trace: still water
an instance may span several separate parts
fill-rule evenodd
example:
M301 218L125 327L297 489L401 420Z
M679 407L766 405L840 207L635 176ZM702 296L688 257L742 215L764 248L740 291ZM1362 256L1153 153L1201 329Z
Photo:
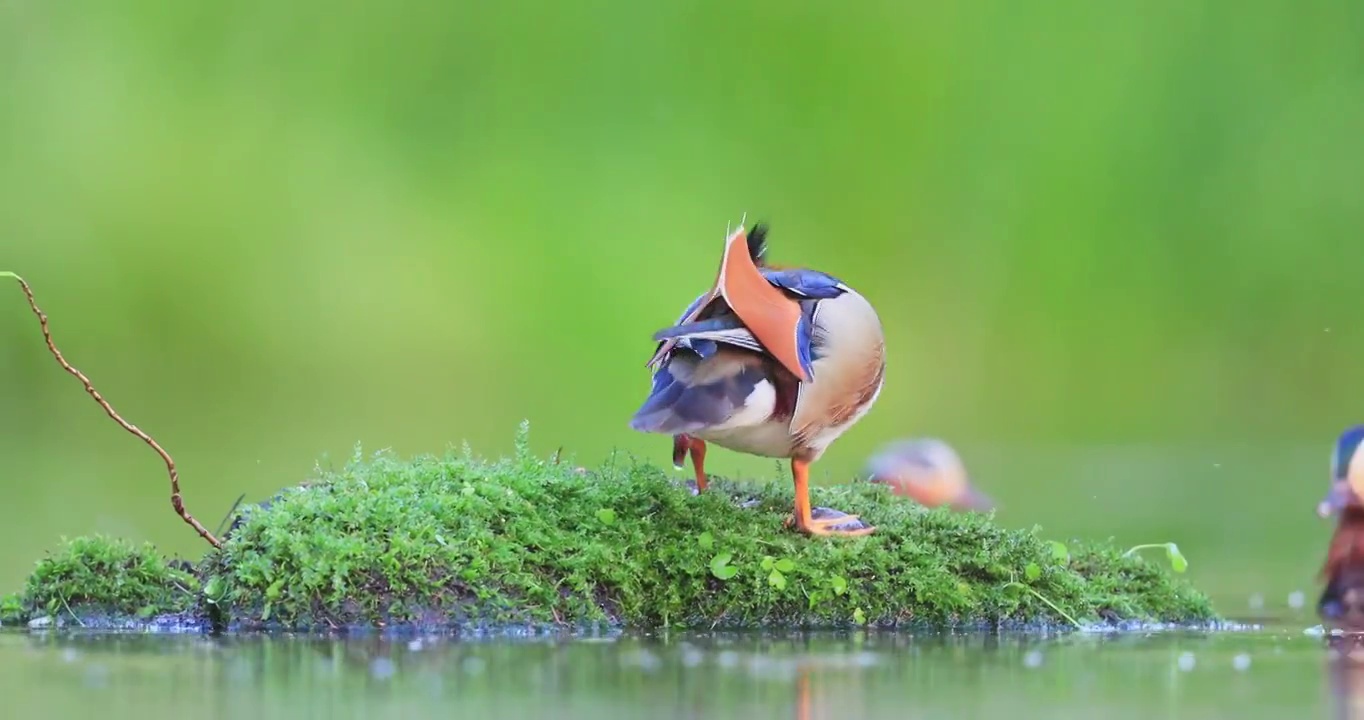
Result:
M797 720L831 718L1259 718L1364 717L1364 664L1352 666L1297 624L1213 633L1165 632L1113 635L1086 633L1038 635L862 633L787 635L682 634L578 640L464 641L435 637L325 639L283 636L223 638L137 634L54 634L0 633L0 694L9 717L189 718L594 718L780 718Z

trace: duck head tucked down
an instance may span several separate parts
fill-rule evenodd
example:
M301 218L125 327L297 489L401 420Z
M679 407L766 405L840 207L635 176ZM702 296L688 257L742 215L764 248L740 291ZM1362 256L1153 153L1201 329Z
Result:
M835 277L812 269L775 267L766 263L766 227L758 223L747 234L742 226L727 238L715 283L685 309L675 324L653 335L659 344L649 366L654 369L651 392L630 421L636 431L674 435L674 462L679 468L690 453L699 493L707 488L704 464L707 442L752 455L790 459L795 488L795 508L787 523L810 535L867 535L874 527L843 528L861 524L855 515L832 513L833 517L814 517L808 495L809 468L837 438L863 417L877 399L883 384L885 364L884 337L878 315L866 299Z
M1337 525L1329 542L1327 557L1320 574L1327 583L1317 605L1318 614L1326 624L1354 632L1364 631L1364 500L1364 424L1347 429L1340 435L1332 454L1330 488L1318 507L1318 514L1325 517L1338 513Z

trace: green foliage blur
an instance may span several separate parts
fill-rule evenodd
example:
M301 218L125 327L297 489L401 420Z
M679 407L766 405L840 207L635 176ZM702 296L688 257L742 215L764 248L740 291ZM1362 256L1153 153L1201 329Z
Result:
M1042 525L1047 537L1112 536L1129 543L1178 541L1197 581L1234 614L1258 591L1271 609L1296 588L1311 596L1329 525L1312 514L1326 483L1328 448L1341 428L1364 419L1359 291L1364 147L1364 5L1345 3L913 3L324 3L16 2L0 3L0 266L31 281L63 350L118 409L176 455L189 508L212 527L240 493L255 501L350 453L355 442L413 455L468 441L483 455L507 454L518 421L529 418L535 450L597 464L617 448L668 465L669 439L632 433L625 423L648 389L649 338L712 280L725 228L746 217L770 221L773 261L815 266L841 276L877 304L886 328L891 366L878 406L814 468L819 483L846 482L879 444L901 436L937 435L955 444L1009 526ZM16 287L0 285L0 586L13 590L58 536L106 532L198 557L203 543L173 515L158 458L115 425L52 360ZM772 461L715 450L711 470L785 479Z

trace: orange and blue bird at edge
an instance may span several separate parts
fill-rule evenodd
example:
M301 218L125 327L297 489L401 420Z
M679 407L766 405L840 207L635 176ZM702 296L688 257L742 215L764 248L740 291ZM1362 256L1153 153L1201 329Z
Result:
M651 391L629 422L635 431L673 435L675 465L691 456L698 492L706 491L705 457L708 443L750 455L789 459L795 487L794 509L786 523L809 535L861 536L875 531L853 515L815 518L808 493L809 468L844 433L870 411L883 388L886 362L884 332L878 315L867 299L836 277L814 269L776 267L767 262L767 227L758 223L748 232L742 226L728 236L714 283L685 308L675 323L652 336L659 343L648 365L653 370Z

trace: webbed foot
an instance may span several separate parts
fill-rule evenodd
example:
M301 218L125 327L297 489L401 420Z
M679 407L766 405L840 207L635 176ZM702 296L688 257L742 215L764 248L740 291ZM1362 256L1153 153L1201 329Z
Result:
M855 537L870 535L877 529L861 520L859 516L845 513L835 509L821 506L812 508L808 522L802 523L795 513L787 517L783 524L787 528L794 526L801 532L814 536L832 536Z

